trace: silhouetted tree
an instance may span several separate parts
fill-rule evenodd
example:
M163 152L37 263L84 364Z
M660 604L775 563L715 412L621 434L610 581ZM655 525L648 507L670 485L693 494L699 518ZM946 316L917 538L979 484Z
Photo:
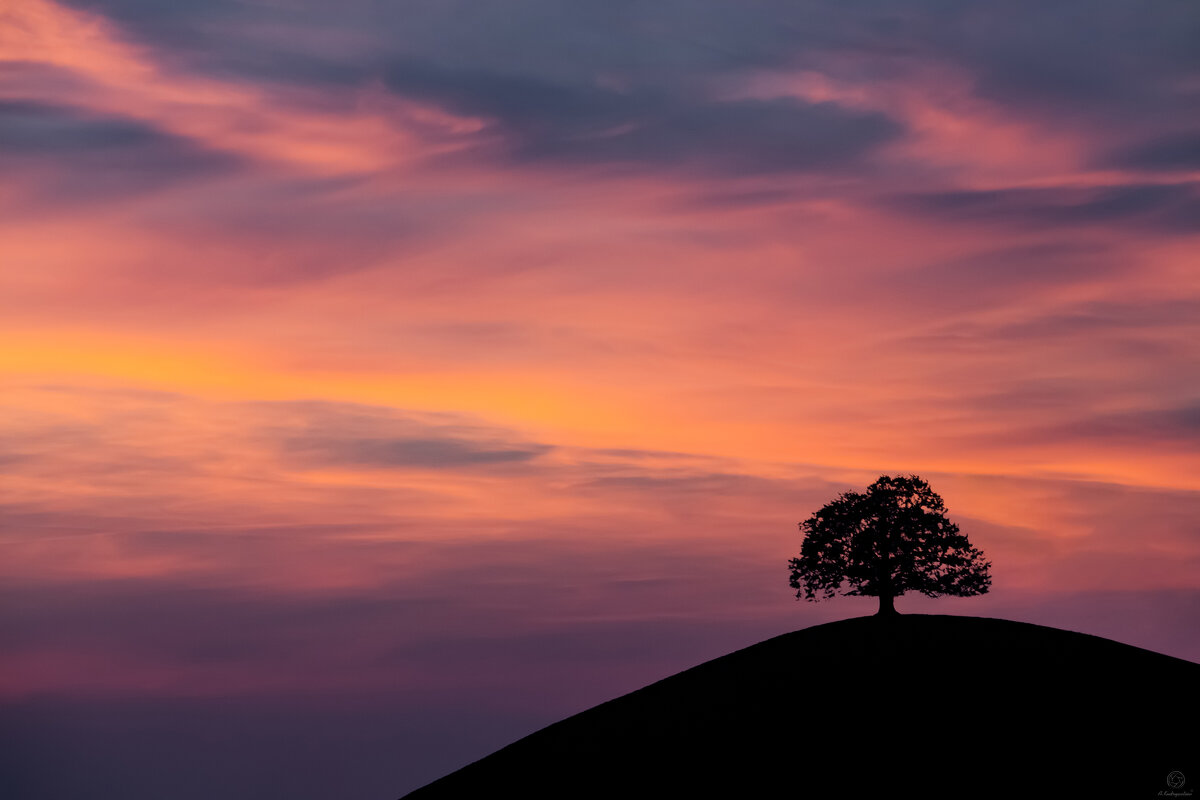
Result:
M845 492L799 525L804 535L800 557L791 559L791 587L797 590L797 598L815 599L832 597L846 585L843 595L879 596L879 615L895 615L894 598L912 590L933 597L944 595L968 596L986 593L990 585L990 564L946 516L943 499L917 476L899 477L882 476L863 493Z

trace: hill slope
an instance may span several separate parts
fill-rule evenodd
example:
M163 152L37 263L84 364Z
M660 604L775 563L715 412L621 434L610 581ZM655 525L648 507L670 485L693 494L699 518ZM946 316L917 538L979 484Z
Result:
M1197 719L1200 665L1096 637L1018 622L968 617L905 615L888 620L865 616L788 633L703 664L553 724L406 796L418 800L500 795L526 798L738 796L894 796L899 792L958 797L1011 793L1042 796L1061 791L1071 796L1156 797L1173 769L1185 775L1184 793L1200 781L1200 726Z

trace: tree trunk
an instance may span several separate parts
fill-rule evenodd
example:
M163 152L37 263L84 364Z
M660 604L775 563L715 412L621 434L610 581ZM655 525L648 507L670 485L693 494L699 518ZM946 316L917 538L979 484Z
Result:
M894 593L890 562L890 544L886 529L881 535L880 560L878 578L879 600L879 609L876 616L885 617L897 616L894 604Z
M886 617L898 615L894 603L894 597L889 591L885 590L879 596L879 609L876 616Z

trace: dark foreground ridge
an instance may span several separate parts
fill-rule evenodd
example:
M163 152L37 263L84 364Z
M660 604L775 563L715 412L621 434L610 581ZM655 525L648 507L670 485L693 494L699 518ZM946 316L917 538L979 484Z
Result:
M826 624L779 636L688 670L547 727L406 796L414 799L508 797L535 798L609 797L895 797L902 792L922 796L1144 797L1185 796L1200 783L1200 665L1089 635L1004 620L952 616L904 615L889 619L866 617ZM1183 786L1167 785L1173 771L1185 777Z

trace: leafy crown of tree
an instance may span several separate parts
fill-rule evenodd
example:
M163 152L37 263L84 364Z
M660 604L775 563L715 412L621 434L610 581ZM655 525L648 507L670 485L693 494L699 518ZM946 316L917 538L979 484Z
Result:
M882 476L864 492L845 492L799 525L804 535L799 558L790 559L791 583L798 596L810 600L833 597L837 593L880 597L880 614L894 613L893 598L912 590L933 598L941 595L966 596L985 594L990 586L990 564L959 530L958 526L946 519L943 499L923 479L915 476Z

